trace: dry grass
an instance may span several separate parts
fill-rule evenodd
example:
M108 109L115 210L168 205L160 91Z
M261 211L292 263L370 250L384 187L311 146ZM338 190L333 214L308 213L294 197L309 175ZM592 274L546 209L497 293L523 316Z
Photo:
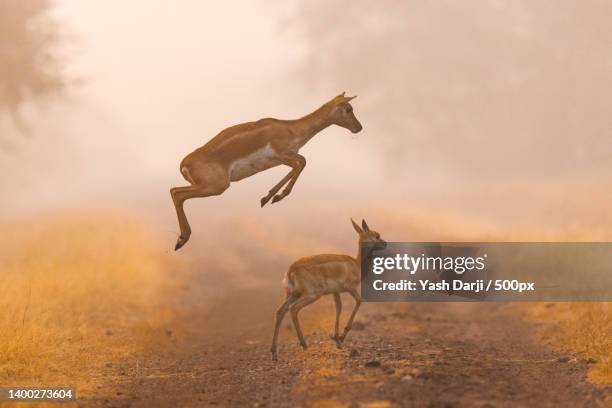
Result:
M104 369L107 363L116 362L149 346L152 331L159 331L168 318L161 306L162 293L172 293L172 283L167 279L173 275L172 268L178 267L169 260L144 223L124 216L94 213L95 214L57 216L33 221L1 224L0 253L0 381L2 385L75 386L82 395L90 392L95 384L102 382Z
M543 339L549 343L557 350L574 355L582 359L592 359L596 362L589 371L588 377L590 381L602 384L612 384L612 303L600 302L596 303L542 303L525 305L530 318L541 323L542 327L540 332Z

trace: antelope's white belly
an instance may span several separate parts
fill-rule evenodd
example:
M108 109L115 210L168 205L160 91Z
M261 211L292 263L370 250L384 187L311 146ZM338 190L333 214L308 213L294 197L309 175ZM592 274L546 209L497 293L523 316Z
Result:
M267 145L243 158L235 160L230 166L230 181L237 181L280 164L280 163L276 158L276 153L268 143Z

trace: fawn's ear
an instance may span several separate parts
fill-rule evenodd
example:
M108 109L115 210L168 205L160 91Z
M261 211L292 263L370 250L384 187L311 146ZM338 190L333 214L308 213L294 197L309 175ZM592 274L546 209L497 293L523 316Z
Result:
M355 223L355 222L351 217L351 221L354 228L358 234L364 233L363 232L363 231L359 226L359 225Z
M362 219L362 227L365 232L369 232L370 231L369 227L366 222L365 219Z

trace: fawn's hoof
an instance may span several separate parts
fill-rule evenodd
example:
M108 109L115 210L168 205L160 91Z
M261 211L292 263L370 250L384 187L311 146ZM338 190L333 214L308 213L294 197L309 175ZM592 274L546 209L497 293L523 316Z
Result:
M184 238L181 236L180 236L177 241L175 247L175 251L176 251L181 248L181 247L185 245L189 238Z
M270 196L265 196L267 197L263 197L260 201L261 205L261 207L263 207L268 203L271 198Z
M331 336L330 334L330 339L334 340L336 344L337 348L341 348L342 344L342 342L339 336L332 334Z
M285 197L281 195L275 195L272 199L272 204L277 202L283 199Z

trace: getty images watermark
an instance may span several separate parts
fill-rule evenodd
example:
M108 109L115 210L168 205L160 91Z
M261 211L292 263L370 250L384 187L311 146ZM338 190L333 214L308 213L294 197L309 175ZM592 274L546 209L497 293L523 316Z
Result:
M612 244L608 243L390 243L383 249L367 245L362 246L361 285L362 298L367 301L456 301L467 300L506 301L612 301Z

